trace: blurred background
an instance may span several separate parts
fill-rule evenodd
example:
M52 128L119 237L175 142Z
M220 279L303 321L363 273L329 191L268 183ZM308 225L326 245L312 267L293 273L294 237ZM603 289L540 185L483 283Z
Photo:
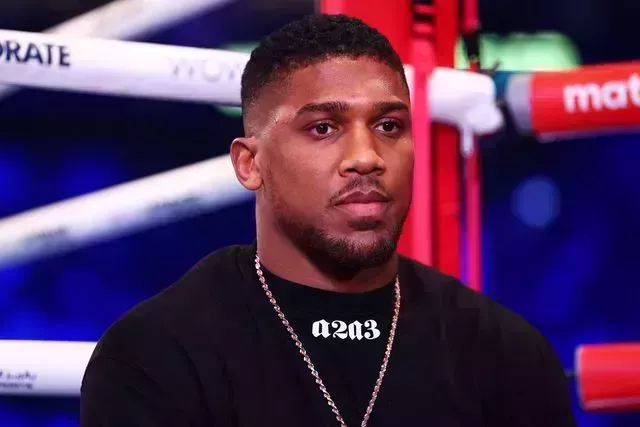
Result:
M640 133L588 138L545 145L507 130L483 142L484 217L483 242L485 292L528 319L551 340L567 369L572 369L575 348L584 343L640 341L639 279L640 197ZM240 116L211 105L153 101L22 89L0 102L0 218L227 153L232 138L242 133ZM248 202L40 261L0 269L0 339L96 341L110 324L135 304L165 288L211 250L230 244L251 242L254 237L253 204ZM541 61L560 67L640 59L637 27L640 20L639 0L480 0L481 19L491 63L499 59L506 69L526 69ZM219 48L255 43L260 37L291 20L314 11L313 0L232 0L222 7L141 37L142 41L194 47ZM39 32L109 2L104 0L3 0L0 4L0 28ZM0 427L69 427L77 425L78 399L0 396ZM601 415L583 413L576 400L573 405L580 427L639 427L640 414Z

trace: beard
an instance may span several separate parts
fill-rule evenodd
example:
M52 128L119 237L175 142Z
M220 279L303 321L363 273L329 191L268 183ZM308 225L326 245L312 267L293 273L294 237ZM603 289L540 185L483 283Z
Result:
M395 253L407 212L404 212L400 218L382 230L382 225L376 221L363 220L350 222L349 227L354 231L348 235L332 233L318 225L302 220L294 215L288 214L286 210L278 209L276 213L276 222L285 235L321 269L334 277L347 278L352 276L362 270L378 266L391 259Z
M290 206L281 196L284 192L274 179L270 169L265 172L267 178L263 184L270 183L263 186L264 195L270 205L273 219L277 228L303 253L326 274L341 279L349 279L362 270L379 266L390 260L396 252L401 232L409 210L409 204L387 226L378 221L362 219L348 222L348 228L353 231L346 233L333 232L322 225L322 221L317 218L310 218ZM329 206L338 197L348 191L374 186L387 193L383 186L373 176L350 180L344 188L331 199Z

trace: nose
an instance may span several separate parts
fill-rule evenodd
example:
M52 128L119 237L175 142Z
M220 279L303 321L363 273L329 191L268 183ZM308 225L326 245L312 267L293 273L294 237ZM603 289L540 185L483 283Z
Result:
M345 177L354 174L366 175L373 174L380 175L386 171L386 166L384 161L379 152L379 142L371 130L366 126L356 128L343 137L344 150L343 158L340 164L340 174Z

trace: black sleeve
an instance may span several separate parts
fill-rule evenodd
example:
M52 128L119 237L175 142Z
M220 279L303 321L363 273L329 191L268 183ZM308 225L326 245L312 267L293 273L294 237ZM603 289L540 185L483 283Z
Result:
M518 316L502 311L501 316L500 336L495 361L495 392L491 404L491 411L495 420L492 426L509 427L575 427L571 406L569 383L559 359L549 342L534 328Z
M101 357L92 361L86 371L82 387L81 400L80 423L81 427L174 427L190 425L189 418L170 397L166 390L151 377L137 368L113 359Z
M84 374L81 391L80 406L80 427L186 427L200 425L203 421L203 401L196 373L178 339L164 330L161 321L151 321L131 315L119 321L107 331L98 344Z

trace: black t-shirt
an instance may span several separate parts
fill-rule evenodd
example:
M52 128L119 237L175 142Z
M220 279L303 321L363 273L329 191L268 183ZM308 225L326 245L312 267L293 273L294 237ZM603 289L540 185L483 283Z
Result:
M337 427L336 420L292 340L262 290L253 265L254 245L229 247L211 254L168 289L131 310L105 333L92 356L83 380L81 402L81 427L273 426L284 427ZM573 427L567 383L561 365L547 341L523 319L482 295L471 291L456 280L403 257L398 261L402 304L391 360L369 423L370 427L391 426L474 427ZM334 294L287 282L265 271L268 284L301 340L348 425L359 426L378 374L388 336L393 306L393 284L365 294Z
M345 422L350 426L359 426L369 403L382 364L391 326L395 299L394 282L374 291L357 294L344 294L324 291L289 282L274 275L263 269L267 283L269 287L305 348Z

